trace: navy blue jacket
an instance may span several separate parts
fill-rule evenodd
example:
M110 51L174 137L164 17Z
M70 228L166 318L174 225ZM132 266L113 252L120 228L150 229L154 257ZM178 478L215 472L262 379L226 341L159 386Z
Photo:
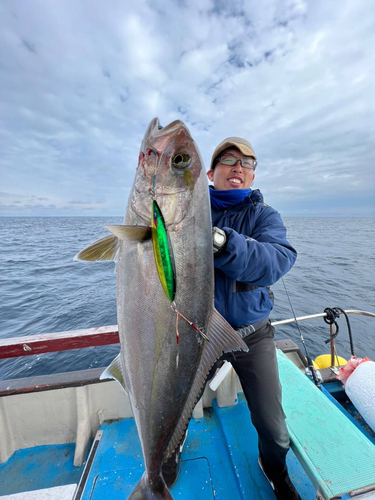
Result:
M289 243L286 238L286 229L278 212L264 203L262 195L259 190L254 190L240 203L226 210L218 210L211 206L213 225L224 230L227 236L227 241L223 249L214 254L215 278L215 307L227 320L233 327L239 327L254 323L268 317L273 306L273 294L268 287L277 281L290 270L294 263L297 255L296 251Z

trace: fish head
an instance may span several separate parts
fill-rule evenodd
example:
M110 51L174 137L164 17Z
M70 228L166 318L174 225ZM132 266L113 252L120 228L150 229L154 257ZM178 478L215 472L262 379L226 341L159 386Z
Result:
M156 118L151 121L141 145L135 178L130 198L130 208L143 222L150 222L152 207L152 201L156 201L162 213L167 226L177 227L187 214L191 203L197 191L197 185L206 184L203 188L208 194L208 188L202 160L198 149L188 129L182 121L178 120L174 121L165 127L160 126L159 120Z

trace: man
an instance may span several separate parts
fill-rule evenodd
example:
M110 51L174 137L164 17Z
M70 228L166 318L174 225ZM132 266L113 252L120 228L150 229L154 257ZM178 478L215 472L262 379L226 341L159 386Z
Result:
M286 466L286 455L289 449L289 438L281 402L281 393L274 342L274 330L269 321L269 315L273 305L273 295L269 287L290 270L296 259L296 252L286 239L286 230L279 213L265 204L259 190L251 191L257 160L251 144L243 138L231 137L221 142L214 151L208 176L213 185L210 189L213 227L215 278L215 307L239 333L249 347L249 353L225 354L224 358L231 362L240 379L251 414L252 421L258 433L259 447L259 464L274 490L276 497L283 500L300 498L289 478Z
M279 213L265 204L259 190L251 191L257 160L251 144L246 140L236 137L230 137L221 142L214 151L207 176L214 183L210 189L213 229L215 280L215 307L238 332L249 347L249 353L240 352L224 355L221 359L229 360L239 376L250 411L253 424L258 432L259 450L259 464L274 490L276 498L284 500L296 500L300 498L289 478L286 466L286 455L289 449L289 438L281 402L281 393L274 342L274 330L269 321L269 315L273 305L273 295L269 287L290 270L296 260L296 252L286 239L286 230ZM163 475L168 485L172 484L177 477L180 462L180 450L163 465Z

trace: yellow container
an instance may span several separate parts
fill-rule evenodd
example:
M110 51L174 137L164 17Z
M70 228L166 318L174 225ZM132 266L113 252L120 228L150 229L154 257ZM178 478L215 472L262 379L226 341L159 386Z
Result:
M313 360L312 361L313 367L314 369L318 369L320 368L317 363ZM307 363L307 358L305 358L306 360Z
M327 368L331 366L331 355L329 354L325 354L317 357L313 363L315 368L315 363L319 369L322 369ZM339 356L335 356L334 359L334 366L342 366L346 364L347 362L345 359Z

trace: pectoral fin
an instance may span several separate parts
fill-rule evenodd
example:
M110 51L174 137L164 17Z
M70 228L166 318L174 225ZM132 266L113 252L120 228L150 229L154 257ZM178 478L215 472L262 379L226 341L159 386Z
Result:
M116 260L116 255L119 248L119 241L117 237L113 235L109 235L95 242L87 247L76 255L73 260L76 261L97 261L112 260Z
M76 261L97 261L112 260L116 261L116 255L119 249L120 244L120 240L127 241L143 241L151 238L151 228L147 226L143 226L131 225L127 226L123 225L111 225L105 227L114 234L105 237L95 242L87 247L76 255L73 260Z
M125 392L127 395L127 392L122 371L121 363L120 354L119 354L104 371L100 376L100 380L113 379L117 381Z
M143 241L151 238L151 229L149 226L129 225L110 225L105 227L111 232L119 239L125 241Z

